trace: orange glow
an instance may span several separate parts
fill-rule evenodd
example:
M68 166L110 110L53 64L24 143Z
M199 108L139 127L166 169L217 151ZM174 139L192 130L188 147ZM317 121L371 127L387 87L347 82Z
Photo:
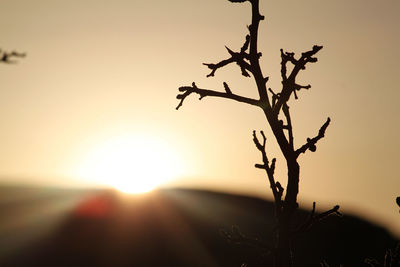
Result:
M105 142L89 153L78 171L79 176L99 184L110 186L115 188L122 192L135 194L148 192L163 184L167 183L178 176L180 172L177 156L173 149L169 147L164 143L152 137L138 136L119 136Z

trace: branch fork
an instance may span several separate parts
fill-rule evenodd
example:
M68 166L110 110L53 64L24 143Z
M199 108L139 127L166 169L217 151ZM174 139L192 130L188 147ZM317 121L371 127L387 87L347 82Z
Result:
M325 134L326 130L330 123L330 118L328 117L326 122L322 125L318 133L318 135L313 138L307 138L307 142L301 147L295 151L296 157L298 157L301 153L305 153L308 150L312 151L310 152L315 152L316 150L316 143L325 136Z
M233 93L227 83L225 81L223 84L225 91L226 92L221 92L213 90L207 89L202 89L198 88L196 84L193 82L191 86L183 86L178 88L179 92L182 92L175 97L180 100L180 102L176 108L177 110L182 106L184 101L190 94L194 93L200 95L199 100L200 100L207 96L211 96L230 99L233 100L240 102L246 103L251 105L258 106L260 105L260 101L255 99L250 98L238 95Z
M254 142L257 149L261 152L262 156L263 164L255 164L256 169L257 168L263 169L266 171L269 181L271 190L272 190L277 210L279 210L282 199L283 192L284 190L280 183L279 182L275 182L274 174L276 161L276 158L273 158L271 164L269 162L266 151L266 137L263 131L259 131L262 137L262 141L261 143L257 136L255 129L253 132L253 142Z
M226 46L225 47L231 57L227 59L221 61L215 64L213 63L203 63L203 65L207 66L211 71L207 76L207 77L211 77L215 76L215 73L218 69L223 67L231 63L235 63L240 67L242 75L246 77L250 77L249 71L250 72L252 73L252 68L249 62L247 61L250 59L250 55L246 52L248 50L250 42L250 35L246 35L246 39L243 45L240 50L240 52L235 52Z
M298 59L295 58L295 52L285 52L281 48L281 67L282 89L279 96L281 96L273 108L273 113L277 116L285 102L286 104L293 92L295 99L299 99L298 98L296 91L300 91L302 89L310 89L312 85L300 85L295 82L296 78L300 71L305 69L307 63L313 63L317 62L317 58L313 56L324 47L316 45L314 45L312 49L306 52L303 52L301 57ZM287 63L290 62L294 66L289 75L287 72Z
M317 215L315 211L316 209L316 202L313 202L313 207L310 213L308 218L303 224L298 227L299 228L292 233L296 234L308 231L314 224L328 217L328 216L335 215L342 217L344 215L343 214L339 212L340 205L336 205L332 208L322 213L318 214Z

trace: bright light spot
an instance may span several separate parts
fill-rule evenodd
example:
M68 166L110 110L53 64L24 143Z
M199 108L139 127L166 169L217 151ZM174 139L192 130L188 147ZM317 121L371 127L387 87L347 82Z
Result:
M130 193L141 193L148 192L160 185L164 184L180 175L180 167L177 155L173 148L164 143L159 140L149 137L141 136L121 136L104 143L88 155L78 172L78 176L82 177L103 185L111 186L123 192Z

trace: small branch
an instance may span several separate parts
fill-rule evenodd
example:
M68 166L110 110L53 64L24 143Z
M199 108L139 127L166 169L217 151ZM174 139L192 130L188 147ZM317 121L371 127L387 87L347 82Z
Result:
M322 125L317 136L313 138L307 138L307 143L303 145L303 146L296 150L296 157L298 157L301 153L305 153L308 150L315 152L316 150L316 143L325 136L325 132L330 123L330 118L328 117L327 121Z
M246 35L246 39L239 53L233 51L227 47L225 47L231 56L230 58L223 60L216 64L210 63L203 63L203 65L207 66L212 71L206 76L209 77L213 77L218 69L235 62L240 68L243 76L248 77L251 75L247 72L252 72L251 65L245 60L249 58L249 54L246 53L246 50L248 50L250 42L250 35Z
M283 49L280 49L281 55L281 73L282 81L286 81L287 79L287 66L286 68L287 62L292 62L293 65L295 65L297 64L297 60L294 59L294 53L292 52L284 52Z
M215 74L216 70L225 66L231 63L235 62L232 57L231 58L224 60L223 60L216 64L210 63L204 63L202 64L208 67L208 68L212 70L206 77L213 77Z
M293 87L294 88L293 91L294 96L297 101L298 97L296 91L300 91L302 89L307 89L307 90L311 88L311 85L307 85L305 86L297 84L294 84Z
M280 208L281 203L282 199L283 190L284 190L279 182L275 182L274 174L275 168L276 159L274 157L270 166L269 161L266 152L266 139L265 135L263 131L260 131L261 135L263 139L261 144L256 134L256 131L253 131L253 140L255 144L257 149L261 152L262 156L263 164L255 164L256 169L257 168L263 169L266 171L269 181L271 190L272 190L277 210L277 213Z
M277 100L278 100L280 95L279 93L277 94L270 88L268 88L268 90L272 95L272 107L273 109L276 104Z
M277 183L275 184L278 191L278 199L282 199L283 194L284 190L284 189L279 182L275 182ZM272 162L275 163L275 161Z
M246 51L247 50L248 50L250 42L250 35L248 35L250 34L246 35L246 39L244 44L241 49L241 53L245 53Z
M317 215L315 214L316 204L317 203L313 202L313 207L308 219L296 230L295 229L294 234L296 234L307 231L316 223L326 218L331 215L334 215L343 216L339 211L340 206L338 205L335 206L331 209L322 213Z
M200 96L200 100L203 98L207 96L211 96L225 98L234 100L240 102L246 103L252 105L259 106L259 100L257 100L250 98L234 94L231 92L222 92L206 89L199 89L193 81L192 86L183 86L178 89L181 93L176 96L177 99L180 99L180 102L176 108L177 110L182 106L183 102L186 98L188 96L193 93L199 94ZM225 89L226 91L226 87L224 85Z
M316 216L315 217L315 221L320 221L333 214L335 214L339 216L343 216L339 211L340 206L339 205L335 205L333 208L320 214Z
M26 53L21 53L14 51L10 53L6 52L3 52L0 48L0 62L11 64L18 62L14 60L12 60L10 59L14 57L17 58L22 58L26 56Z
M225 82L223 82L223 85L225 90L227 94L232 94L232 92L227 83Z
M291 118L289 110L289 105L288 107L287 103L284 103L283 107L282 109L284 114L286 118L287 123L286 128L288 131L288 138L289 144L293 150L294 145L293 130L292 125Z
M312 50L302 53L302 56L298 59L295 58L295 54L292 52L284 52L281 48L281 67L282 89L280 93L280 97L273 109L274 114L277 116L284 103L287 103L289 99L291 94L294 93L296 99L298 98L296 92L301 89L308 89L312 86L308 85L304 86L296 84L295 80L297 76L300 71L305 69L307 63L312 63L317 62L317 58L313 57L316 53L322 49L322 46L313 45ZM287 64L288 62L292 63L294 66L292 70L288 76L287 71Z

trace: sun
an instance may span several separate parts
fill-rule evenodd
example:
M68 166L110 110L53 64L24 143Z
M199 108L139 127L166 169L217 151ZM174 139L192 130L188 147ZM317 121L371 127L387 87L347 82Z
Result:
M136 136L123 136L115 137L107 141L100 145L88 154L79 169L78 176L82 177L96 183L113 187L123 192L136 194L148 192L159 186L167 183L178 176L180 173L180 166L177 153L166 143L154 138L143 136Z

